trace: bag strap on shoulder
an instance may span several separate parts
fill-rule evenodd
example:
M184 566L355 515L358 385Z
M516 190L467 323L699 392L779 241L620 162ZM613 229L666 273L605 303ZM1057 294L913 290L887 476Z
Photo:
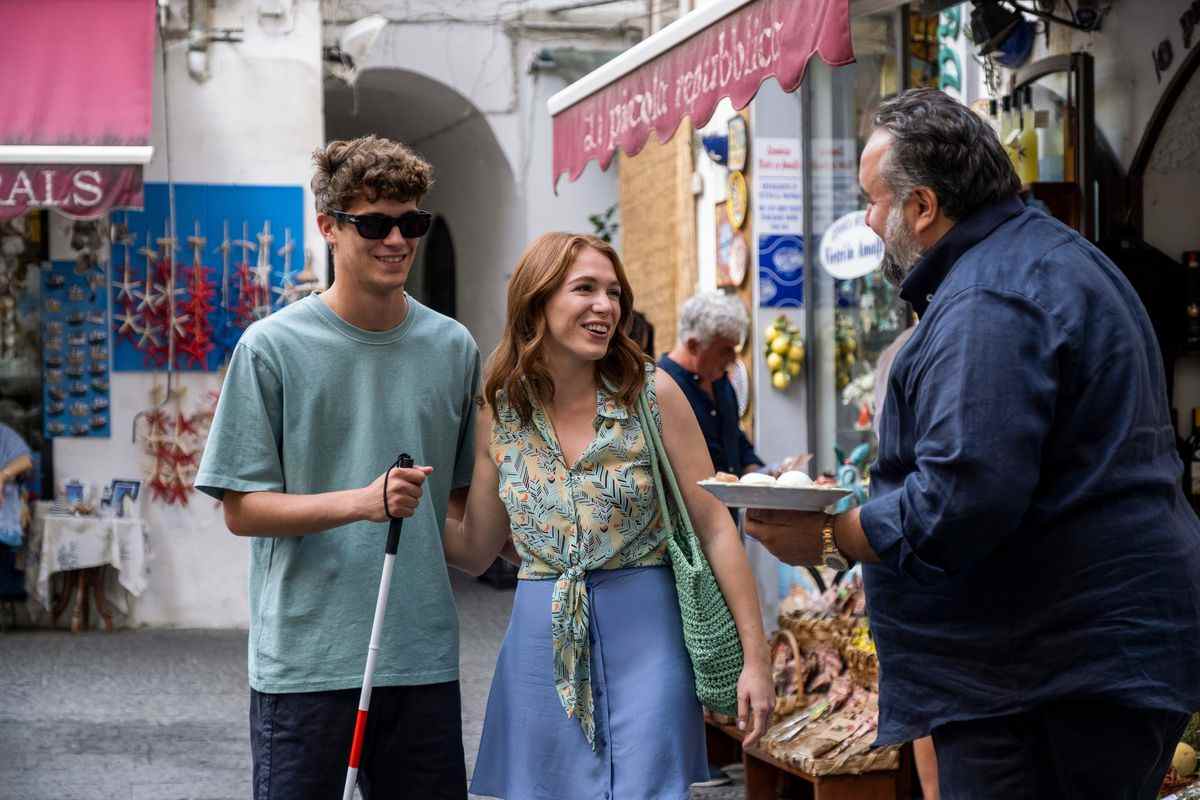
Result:
M694 535L694 530L665 447L662 441L650 409L645 391L639 395L639 408L644 436L651 463L651 468L664 526L670 524L674 521L683 528L683 533L688 536ZM668 496L664 486L664 476L666 482L670 487L670 498L674 503L677 513L672 518L668 506Z

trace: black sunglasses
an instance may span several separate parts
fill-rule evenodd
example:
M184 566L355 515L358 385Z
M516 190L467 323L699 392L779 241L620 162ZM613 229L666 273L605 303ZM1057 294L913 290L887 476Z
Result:
M412 210L395 217L379 213L356 215L337 210L329 210L330 215L340 221L353 224L361 237L370 240L381 240L386 238L394 227L398 227L402 236L409 239L422 237L429 231L432 221L432 214L422 210Z

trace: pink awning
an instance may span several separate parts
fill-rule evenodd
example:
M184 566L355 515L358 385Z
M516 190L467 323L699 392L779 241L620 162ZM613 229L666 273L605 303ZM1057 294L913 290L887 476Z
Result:
M152 84L155 30L155 0L39 0L35 2L0 2L0 75L8 76L0 85L0 218L13 216L33 207L52 207L78 217L96 216L113 206L141 206L142 198L141 166L151 156Z
M803 78L808 61L815 53L833 67L854 61L849 20L849 0L719 0L695 10L551 98L548 105L553 118L553 182L565 173L573 181L593 158L606 170L618 149L631 156L641 151L653 130L660 142L666 142L686 116L698 127L708 122L719 101L727 96L738 110L748 104L764 80L773 76L785 91L795 91Z

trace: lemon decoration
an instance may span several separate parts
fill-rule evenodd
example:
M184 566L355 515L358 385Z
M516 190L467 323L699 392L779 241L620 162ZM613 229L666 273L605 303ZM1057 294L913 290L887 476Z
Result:
M764 345L765 364L771 375L772 386L779 391L786 391L795 377L799 377L803 367L805 356L805 349L801 332L786 316L781 315L765 328L763 337Z

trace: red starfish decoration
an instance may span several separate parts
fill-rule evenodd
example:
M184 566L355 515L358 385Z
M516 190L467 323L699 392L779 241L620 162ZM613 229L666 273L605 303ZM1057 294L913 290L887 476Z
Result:
M187 366L194 366L204 369L207 365L207 355L215 348L212 343L198 337L192 337L178 344L176 348L177 363L186 360ZM177 364L183 367L185 364Z
M168 487L171 497L167 502L169 504L176 502L183 506L187 507L191 488L181 481L177 480L172 485Z
M156 475L148 484L154 498L162 500L169 503L170 491L169 487L161 480Z
M176 431L178 435L196 435L197 431L192 421L181 412L177 417L176 422Z
M173 460L176 467L183 466L195 466L199 455L199 452L192 452L177 450Z

